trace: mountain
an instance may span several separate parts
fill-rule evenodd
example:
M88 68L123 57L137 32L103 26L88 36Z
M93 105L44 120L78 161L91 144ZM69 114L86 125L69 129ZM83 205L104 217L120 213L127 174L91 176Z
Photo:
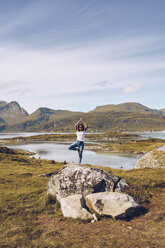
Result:
M165 108L160 110L163 114L165 117Z
M28 116L27 110L26 112L22 107L21 109L20 105L15 101L13 101L9 103L2 101L0 101L0 118L1 118L5 121L3 122L10 123L15 123L21 121L24 117Z
M41 107L27 117L26 119L28 120L42 118L40 117L45 118L49 116L49 118L52 117L57 119L66 118L64 117L69 117L75 114L81 114L81 112L76 112L65 110L56 110L48 108Z
M4 124L5 123L4 118L3 120L0 116L0 124L3 123Z
M4 101L0 101L0 107L2 107L6 105L8 103Z
M125 112L142 113L142 114L151 113L162 114L161 111L155 109L151 109L141 104L134 102L127 102L129 103L125 103L114 105L115 104L99 106L95 108L95 109L91 111L94 112L108 112L112 111L119 112Z
M22 110L24 114L21 119L14 120L14 118L10 120L11 109L20 109L18 102L15 107L11 108L8 114L8 118L2 116L3 110L9 105L13 105L13 103L7 104L3 102L0 108L0 131L36 131L74 131L74 125L79 119L81 117L88 123L89 127L89 131L95 130L102 131L110 130L115 131L115 130L136 131L159 130L165 130L165 117L163 114L163 110L159 110L151 109L138 103L126 103L115 105L111 105L99 106L95 109L86 113L80 112L76 112L65 110L56 110L42 107L38 109L34 112L28 116L27 112Z
M117 131L115 130L122 131L139 131L160 130L165 130L165 117L161 114L157 114L153 113L149 114L138 113L128 112L121 111L121 112L110 111L108 112L91 112L86 114L85 119L91 128L98 131L101 130L105 131L108 130Z
M13 124L8 124L7 128L8 130L23 131L37 131L52 130L56 128L59 128L68 123L68 119L72 118L76 120L83 114L80 112L74 112L66 110L55 110L41 107L31 114L24 118L23 118L21 122Z

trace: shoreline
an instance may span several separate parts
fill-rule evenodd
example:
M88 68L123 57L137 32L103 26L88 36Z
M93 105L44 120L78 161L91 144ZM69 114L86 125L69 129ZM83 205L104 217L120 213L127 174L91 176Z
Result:
M97 134L86 134L86 138L85 147L89 150L93 151L108 152L116 153L141 155L145 154L147 152L165 145L165 141L164 139L160 139L152 138L144 139L137 135L125 133L127 134L125 134L117 132L109 132L111 133ZM74 134L40 134L42 135L37 135L25 137L22 136L9 138L4 138L0 139L0 145L6 146L9 145L19 145L33 143L42 142L42 143L46 142L61 143L70 142L70 143L76 139L76 135Z

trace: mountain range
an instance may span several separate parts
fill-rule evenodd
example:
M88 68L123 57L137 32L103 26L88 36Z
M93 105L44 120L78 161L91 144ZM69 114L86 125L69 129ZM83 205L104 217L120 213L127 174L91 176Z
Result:
M0 101L0 131L10 132L13 131L17 132L28 131L32 132L43 131L73 131L75 122L81 117L87 122L89 126L89 130L94 131L119 130L132 131L165 130L165 109L158 110L149 108L141 104L135 102L131 102L114 105L114 104L99 106L92 110L86 113L82 112L77 112L66 110L56 110L48 108L41 107L31 114L28 114L28 112L20 106L18 102L14 101L8 103L4 101Z

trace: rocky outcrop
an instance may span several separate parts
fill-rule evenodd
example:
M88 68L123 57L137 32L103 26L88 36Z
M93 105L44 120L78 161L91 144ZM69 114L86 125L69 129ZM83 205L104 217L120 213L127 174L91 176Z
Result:
M62 168L62 169L52 176L48 184L48 194L54 195L60 203L62 212L65 217L79 218L93 222L97 220L96 215L101 216L108 216L119 219L117 218L127 219L136 214L139 213L140 206L130 195L123 193L128 185L125 180L105 171L98 168L93 168L72 164L68 164Z
M145 168L161 168L165 167L165 149L164 149L165 147L161 147L160 149L154 150L147 153L135 163L135 167L136 169Z
M8 148L9 147L0 147L0 153L11 154L17 154L16 151L16 150Z
M107 215L105 216L110 216L114 218L127 218L134 214L139 208L139 204L135 201L133 197L127 194L120 193L116 192L101 192L103 193L99 193L91 194L86 196L86 202L87 206L90 210L94 210L97 213L102 216Z
M60 201L62 213L63 213L64 217L80 218L81 219L90 220L94 219L94 216L86 209L86 205L84 197L80 194L75 194L77 195L72 195L65 198L62 198Z
M104 191L112 192L116 190L122 192L127 185L126 181L112 174L98 168L93 168L72 164L68 164L60 170L57 174L52 176L48 184L48 193L55 196L59 202L61 198L64 198L70 195L79 194L83 195L84 196L94 193L101 192L106 192Z

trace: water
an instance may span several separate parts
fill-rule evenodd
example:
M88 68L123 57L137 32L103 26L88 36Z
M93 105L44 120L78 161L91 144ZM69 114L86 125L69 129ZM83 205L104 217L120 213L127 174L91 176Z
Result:
M46 133L39 133L35 132L37 133L31 132L28 132L24 133L0 133L0 139L6 138L21 137L28 137L36 135L48 134Z
M78 163L78 155L77 151L74 151L68 150L68 146L67 144L63 144L51 142L39 142L35 143L31 143L18 145L13 145L7 146L17 149L21 149L26 150L37 153L36 157L58 161L64 161ZM83 155L83 159L82 163L85 164L97 165L120 169L122 165L123 170L124 169L132 169L134 168L134 164L139 158L139 156L127 154L128 155L118 154L91 151L87 150L84 150Z
M57 161L64 161L78 163L78 156L77 152L68 150L68 145L72 142L64 142L60 143L50 142L35 142L31 143L18 145L14 145L11 147L18 149L29 150L27 151L35 152L37 157L54 160ZM132 169L134 168L134 164L140 157L136 155L132 154L123 154L98 151L98 152L85 149L83 153L83 159L82 163L85 164L97 165L110 167L115 168ZM148 137L165 139L165 131L160 132L156 131L158 132L134 132L134 133L138 134L143 138L150 138ZM36 135L47 134L45 133L40 133L36 132L38 133L0 133L0 139L3 138L19 137L22 136L26 137Z
M48 134L52 134L54 133L41 132L43 133L39 132L26 132L24 133L0 133L0 139L6 138L19 137L28 137L37 135ZM143 138L150 138L148 137L154 138L165 139L165 131L156 131L152 132L128 132L128 133L140 135ZM59 133L55 133L57 134L61 134L60 131ZM61 133L64 134L68 134L67 132L65 133ZM93 134L95 134L94 132Z
M64 161L78 163L78 156L77 152L68 150L68 146L71 142L56 143L54 142L35 142L31 143L18 145L12 145L13 148L26 150L37 153L36 154L36 158L37 157L54 160L57 161ZM136 155L132 154L124 154L105 152L99 151L99 152L87 150L85 149L83 153L83 159L82 163L85 164L97 165L110 167L115 168L132 169L134 168L134 164L140 157ZM0 133L0 139L5 138L19 137L21 136L26 137L36 135L47 134L45 133L40 133L36 132L38 133ZM163 132L133 132L140 135L141 135L142 138L150 138L148 137L165 139L165 131L161 131Z
M152 138L165 139L165 131L155 131L151 132L128 132L130 133L139 135L143 138L147 138L151 137Z
M58 132L54 132L56 133L50 132L27 132L21 133L23 132L19 133L1 133L0 131L0 139L7 138L22 137L27 137L39 135L50 134L75 134L75 132L71 133L73 132L67 133L69 132L62 132L64 133ZM95 133L94 131L92 134L102 134L99 132ZM88 132L87 133L88 135Z

